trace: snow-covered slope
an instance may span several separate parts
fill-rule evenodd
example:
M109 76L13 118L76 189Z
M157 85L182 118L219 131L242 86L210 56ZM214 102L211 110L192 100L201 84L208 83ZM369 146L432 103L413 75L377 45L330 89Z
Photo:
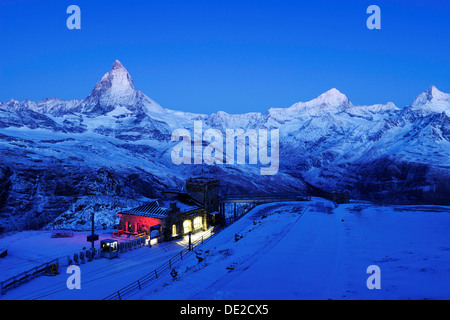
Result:
M450 190L450 95L441 92L433 86L419 95L410 105L400 109L391 102L367 106L353 105L347 97L336 89L331 89L313 100L297 103L287 108L273 108L263 113L231 114L219 111L210 115L187 113L163 108L136 88L130 74L119 61L115 61L111 71L104 75L85 99L66 101L54 98L37 101L16 101L0 102L0 153L3 162L0 168L0 231L23 227L39 227L69 209L80 197L104 194L127 198L156 197L166 188L180 188L187 176L204 174L221 178L223 193L250 192L278 192L287 191L314 193L349 190L353 198L361 198L384 202L421 203L448 203ZM202 120L204 131L212 127L223 132L227 129L267 129L278 128L280 133L280 168L276 176L261 176L257 165L174 165L169 157L175 143L170 140L171 134L175 129L184 128L193 133L194 120Z
M327 204L323 199L313 199L313 203L308 204L306 212L300 217L304 204L270 204L257 207L243 218L196 250L196 255L202 258L201 262L194 256L187 257L176 269L178 273L175 279L169 276L148 288L137 292L130 299L242 300L313 299L327 300L366 299L370 300L385 299L389 300L408 299L449 299L450 288L442 284L450 280L447 268L450 257L448 248L450 241L445 235L449 229L449 207L429 206L414 207L404 206L377 206L361 203L346 204L334 209L333 214L327 214L324 208ZM365 270L371 265L377 265L381 271L381 290L369 290L366 284L369 277ZM237 241L233 240L236 233L243 237Z

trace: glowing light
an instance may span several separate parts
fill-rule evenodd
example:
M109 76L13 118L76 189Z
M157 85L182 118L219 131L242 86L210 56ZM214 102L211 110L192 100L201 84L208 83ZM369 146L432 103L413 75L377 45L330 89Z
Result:
M172 227L172 236L176 236L177 234L176 226L175 223Z
M202 218L203 217L198 217L194 218L194 230L197 230L202 228L203 227Z
M186 234L192 231L192 221L190 220L185 220L183 223L183 229L185 234Z

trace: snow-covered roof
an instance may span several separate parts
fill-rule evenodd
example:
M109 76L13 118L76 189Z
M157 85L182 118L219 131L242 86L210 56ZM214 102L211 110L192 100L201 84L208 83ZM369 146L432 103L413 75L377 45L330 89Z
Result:
M133 209L123 212L123 214L135 215L154 218L159 218L159 219L167 217L167 213L168 209L159 205L158 201L154 200L156 201L153 201Z
M143 205L124 212L122 214L136 215L141 216L161 219L167 217L167 213L171 210L171 204L176 204L176 205L180 212L188 212L203 208L202 204L197 201L187 194L185 193L178 193L171 197L167 199L155 200Z
M179 208L180 212L187 212L203 208L203 205L194 199L189 195L185 193L180 192L175 194L169 198L160 200L161 204L161 205L170 210L172 202L173 203L175 203L178 208Z

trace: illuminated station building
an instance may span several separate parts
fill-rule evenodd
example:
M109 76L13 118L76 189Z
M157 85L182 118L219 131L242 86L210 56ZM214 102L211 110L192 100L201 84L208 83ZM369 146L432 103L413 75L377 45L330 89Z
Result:
M182 237L187 234L207 230L209 226L217 224L220 220L219 205L219 180L208 178L201 177L197 178L191 178L186 181L186 191L168 191L164 193L164 197L160 199L152 201L136 208L118 214L120 217L119 231L114 234L144 234L154 237L155 229L161 240L168 241Z

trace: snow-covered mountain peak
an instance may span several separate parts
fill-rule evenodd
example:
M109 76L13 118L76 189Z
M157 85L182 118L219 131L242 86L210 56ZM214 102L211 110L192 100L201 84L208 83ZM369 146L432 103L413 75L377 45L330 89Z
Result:
M113 64L112 70L104 75L100 81L95 86L92 92L82 103L82 113L95 115L106 114L118 107L125 107L134 114L143 113L160 112L165 111L159 105L134 87L133 79L119 60L116 60Z
M338 90L334 88L327 91L316 98L306 102L299 102L293 105L289 109L289 113L302 114L303 116L312 117L321 116L327 114L336 114L345 110L353 106L347 97Z
M436 113L440 113L445 112L450 116L450 94L444 93L436 88L433 84L430 88L418 95L411 105L411 109L415 110L419 110L426 113L430 113L431 112Z
M440 100L445 99L448 95L444 93L439 90L433 85L432 86L422 93L414 100L413 105L416 105L423 104L429 101L436 100Z
M13 108L19 105L19 101L15 100L16 99L11 98L8 102L4 104L5 106L9 108Z
M295 104L290 108L297 109L314 109L318 108L325 112L329 112L340 111L347 108L353 106L349 100L346 95L342 94L338 89L333 88L318 96L318 97L307 102L300 102Z
M319 97L308 102L308 104L313 105L322 105L324 104L330 106L338 106L346 104L347 106L350 102L349 99L343 94L338 90L336 88L332 88L319 96Z
M305 120L311 117L319 117L328 114L336 114L353 107L353 106L349 99L336 88L332 88L316 98L306 102L298 102L287 108L270 108L266 114L268 116L280 122L288 121L294 119L301 119Z
M135 90L134 86L133 81L130 75L123 65L117 59L113 65L112 70L104 75L100 81L95 86L94 90L108 90L118 95L123 94L131 93Z
M126 70L119 60L116 59L114 63L113 64L113 70L116 69Z

